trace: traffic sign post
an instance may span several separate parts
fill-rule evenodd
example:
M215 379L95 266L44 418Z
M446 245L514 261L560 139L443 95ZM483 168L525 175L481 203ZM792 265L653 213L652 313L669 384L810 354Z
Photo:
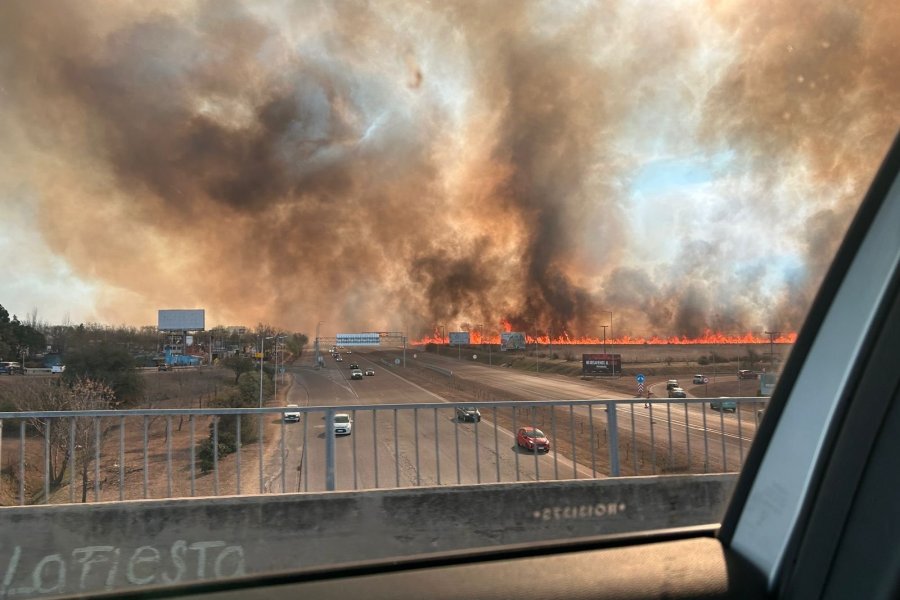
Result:
M644 386L645 376L642 374L637 374L636 379L638 386L638 397L643 396L644 390Z

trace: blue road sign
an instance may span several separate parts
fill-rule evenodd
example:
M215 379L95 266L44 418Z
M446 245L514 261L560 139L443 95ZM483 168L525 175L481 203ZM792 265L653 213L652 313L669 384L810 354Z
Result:
M638 374L636 377L636 379L638 383L643 383L645 380L645 376L642 374Z

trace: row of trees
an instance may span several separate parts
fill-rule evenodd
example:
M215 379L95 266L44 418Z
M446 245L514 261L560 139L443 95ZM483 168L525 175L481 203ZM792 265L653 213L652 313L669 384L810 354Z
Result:
M7 310L0 304L0 360L19 360L31 351L42 351L46 346L46 335L30 324L20 322L14 314L11 319Z
M15 316L10 317L9 312L0 305L0 360L20 360L24 351L26 355L43 354L49 343L55 352L62 354L68 367L68 354L71 350L104 344L120 347L133 356L144 354L157 354L164 339L155 326L136 327L123 325L112 326L95 323L72 324L66 316L62 324L51 325L40 320L36 309L30 312L22 322ZM224 343L227 348L241 348L247 345L255 346L261 338L283 334L270 325L261 323L254 328L241 331L234 328L216 327L197 337L197 344L206 344L211 340ZM301 333L284 334L285 348L295 356L299 356L308 342L308 337Z

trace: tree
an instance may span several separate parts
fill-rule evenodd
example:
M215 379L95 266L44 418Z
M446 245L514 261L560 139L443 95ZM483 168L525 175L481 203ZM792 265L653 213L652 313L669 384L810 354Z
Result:
M211 422L208 438L201 440L198 444L197 456L203 473L211 471L214 466L215 442L216 435L218 443L217 451L219 459L237 450L237 426L238 420L236 415L222 415L217 418L217 427ZM239 378L237 388L224 400L216 403L217 407L238 408L250 408L257 407L259 402L259 374L254 371L243 373ZM258 417L245 416L240 419L241 446L254 442L258 439ZM264 377L263 384L264 400L273 396L274 389L271 378Z
M30 418L31 426L49 441L49 480L51 489L57 489L63 482L70 462L74 461L81 475L82 503L87 501L90 467L95 456L98 440L102 443L110 428L104 427L99 418L87 417L68 418ZM118 404L112 389L100 381L77 378L70 383L55 381L50 385L29 382L16 396L16 406L20 411L70 411L103 410L115 408Z
M255 362L250 358L238 356L226 357L221 361L221 365L235 372L235 384L237 385L242 374L255 370Z
M82 488L81 502L86 503L89 480L88 474L91 463L95 456L98 446L109 431L108 427L104 428L101 419L92 417L75 417L75 460L79 461L80 465ZM100 410L112 408L116 403L116 395L111 387L100 381L85 379L76 379L70 389L72 409L77 410Z
M102 382L111 388L119 401L126 402L137 399L143 387L143 381L138 374L133 357L124 349L109 342L101 342L96 344L86 344L70 350L65 354L66 369L63 375L65 381L70 384L79 379L88 379Z
M0 305L0 357L5 358L21 357L25 353L36 350L42 350L46 344L46 337L32 325L21 323L15 315L10 319L8 311ZM36 309L33 317L36 321Z
M301 333L293 333L286 340L286 345L288 349L295 357L299 357L302 353L303 350L308 343L308 336Z

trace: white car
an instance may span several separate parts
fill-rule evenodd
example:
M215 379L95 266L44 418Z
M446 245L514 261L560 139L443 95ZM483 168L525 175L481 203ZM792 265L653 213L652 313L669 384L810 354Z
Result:
M365 375L368 376L374 376L375 374L375 369L370 367L365 369Z
M301 418L301 414L299 410L285 410L283 414L283 418L285 422L298 422ZM285 407L288 409L299 409L298 405L294 404L289 404Z
M363 371L359 369L353 369L351 372L351 379L363 379L364 375L363 376Z
M65 370L65 365L55 365L51 367L51 373L63 373Z
M337 413L334 417L334 433L337 435L350 435L352 432L352 420L349 414L345 413Z

